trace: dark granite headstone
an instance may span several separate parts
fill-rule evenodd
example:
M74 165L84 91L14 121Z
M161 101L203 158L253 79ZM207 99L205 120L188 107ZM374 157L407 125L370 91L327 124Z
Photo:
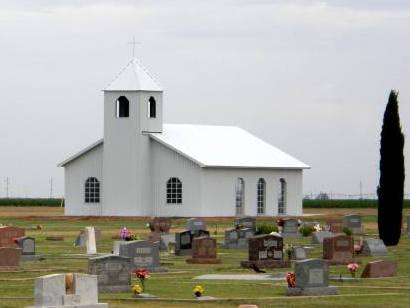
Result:
M163 271L166 269L161 268L160 264L159 249L159 243L141 240L137 240L135 241L120 241L114 244L114 253L118 252L119 256L127 257L131 259L131 263L132 269L145 268L149 270L154 272L159 271Z
M185 231L181 232L177 232L175 235L175 254L178 255L189 255L191 254L192 244L193 234L189 231Z
M271 235L260 235L249 238L249 242L248 247L249 257L248 261L242 261L241 264L244 267L250 267L253 263L259 267L267 267L271 268L280 267L289 267L289 261L284 261L283 250L283 239L281 236Z
M98 288L99 292L126 292L130 290L131 280L131 258L123 257L115 255L106 255L104 256L90 258L88 264L88 274L98 275Z

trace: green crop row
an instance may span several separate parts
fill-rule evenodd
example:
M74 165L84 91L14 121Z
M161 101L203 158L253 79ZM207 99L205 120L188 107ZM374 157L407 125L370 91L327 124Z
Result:
M0 198L0 206L43 206L54 207L58 207L62 205L62 199L60 198Z
M303 207L306 208L377 208L377 200L373 199L354 199L356 200L348 199L335 199L323 200L303 199ZM410 200L404 200L404 208L410 208Z

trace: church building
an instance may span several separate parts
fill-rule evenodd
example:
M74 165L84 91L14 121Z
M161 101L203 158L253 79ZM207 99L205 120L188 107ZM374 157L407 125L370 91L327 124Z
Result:
M302 183L303 171L309 166L238 127L183 124L163 124L163 89L136 58L132 58L104 90L104 137L59 164L65 171L65 215L139 216L214 217L247 215L252 216L302 215Z

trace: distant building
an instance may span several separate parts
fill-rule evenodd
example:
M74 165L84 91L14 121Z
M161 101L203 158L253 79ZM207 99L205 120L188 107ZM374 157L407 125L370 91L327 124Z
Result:
M65 168L65 215L143 216L167 216L196 217L249 215L253 216L302 215L302 171L308 166L238 127L179 124L163 124L163 90L137 59L133 58L104 91L104 138L96 142L58 165Z

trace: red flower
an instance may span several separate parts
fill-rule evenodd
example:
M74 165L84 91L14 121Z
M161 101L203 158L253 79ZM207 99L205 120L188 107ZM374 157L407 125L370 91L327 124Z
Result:
M149 276L149 271L147 269L141 268L142 269L137 269L133 271L133 274L136 275L137 278L142 279L147 279L151 276Z
M286 279L288 284L289 285L287 286L292 288L296 286L296 278L295 273L291 272L288 272L286 275Z

